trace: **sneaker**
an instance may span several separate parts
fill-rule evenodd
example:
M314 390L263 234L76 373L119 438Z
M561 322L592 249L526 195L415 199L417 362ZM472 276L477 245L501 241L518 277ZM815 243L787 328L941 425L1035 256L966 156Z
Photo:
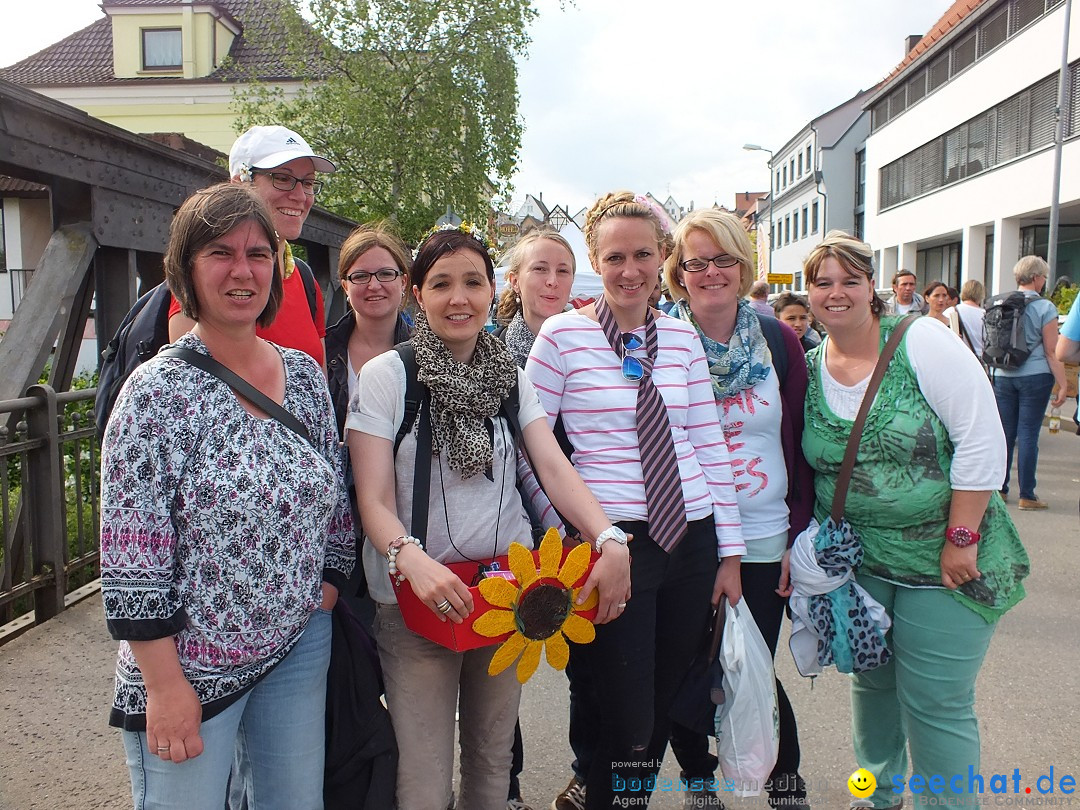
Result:
M506 806L508 810L533 810L532 806L528 804L520 797L508 799Z
M586 785L575 775L568 785L556 798L550 805L550 810L584 810L585 806Z
M1044 510L1048 508L1048 503L1037 499L1038 498L1033 499L1019 498L1019 509L1022 511L1031 511Z

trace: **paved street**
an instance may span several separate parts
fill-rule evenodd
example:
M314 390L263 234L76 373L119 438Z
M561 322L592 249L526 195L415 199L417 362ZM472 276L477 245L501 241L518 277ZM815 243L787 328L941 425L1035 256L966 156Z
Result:
M1052 437L1043 431L1038 494L1052 506L1045 514L1012 511L1032 559L1033 573L1027 581L1028 598L1001 621L977 686L983 742L982 775L1021 773L1021 788L1032 786L1032 796L987 797L1000 800L1036 799L1035 779L1053 770L1055 782L1065 773L1080 778L1080 639L1076 626L1080 544L1077 499L1080 490L1079 437L1065 431ZM105 632L99 597L94 597L0 649L0 810L130 807L130 795L118 732L106 726L115 646ZM804 772L815 807L835 810L851 804L845 781L855 767L851 751L846 678L831 671L811 682L796 675L789 655L781 654L777 664L800 723ZM568 781L570 753L566 742L566 692L564 675L543 667L524 690L522 718L526 748L525 796L541 810ZM653 808L680 808L682 795L656 794ZM766 808L765 798L725 800L729 808ZM663 775L678 777L669 755ZM1074 794L1072 804L1080 808L1080 794Z

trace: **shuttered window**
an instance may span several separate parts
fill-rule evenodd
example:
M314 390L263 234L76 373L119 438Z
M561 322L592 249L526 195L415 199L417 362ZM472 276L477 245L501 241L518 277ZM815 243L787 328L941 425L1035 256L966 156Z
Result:
M967 36L956 44L952 50L952 55L951 76L955 76L976 61L976 32L973 32Z
M1009 6L1005 4L978 27L978 55L980 59L990 51L1005 41L1007 37Z

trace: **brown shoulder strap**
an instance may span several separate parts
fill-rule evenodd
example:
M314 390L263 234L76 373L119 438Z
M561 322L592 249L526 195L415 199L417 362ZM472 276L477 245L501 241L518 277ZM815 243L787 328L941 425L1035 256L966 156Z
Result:
M920 315L912 314L897 323L879 357L862 400L861 405L851 431L844 456L837 479L831 513L832 521L838 524L843 516L843 511L847 493L854 467L863 429L871 406L891 360L905 332Z

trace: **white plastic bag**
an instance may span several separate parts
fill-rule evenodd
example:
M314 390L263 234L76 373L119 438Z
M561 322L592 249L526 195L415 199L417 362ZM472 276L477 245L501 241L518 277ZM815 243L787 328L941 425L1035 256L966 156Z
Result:
M778 753L779 731L777 701L772 656L743 598L735 606L727 605L723 637L718 654L724 672L723 679L725 702L718 707L715 722L719 763L726 781L733 783L734 796L758 796L775 766Z

